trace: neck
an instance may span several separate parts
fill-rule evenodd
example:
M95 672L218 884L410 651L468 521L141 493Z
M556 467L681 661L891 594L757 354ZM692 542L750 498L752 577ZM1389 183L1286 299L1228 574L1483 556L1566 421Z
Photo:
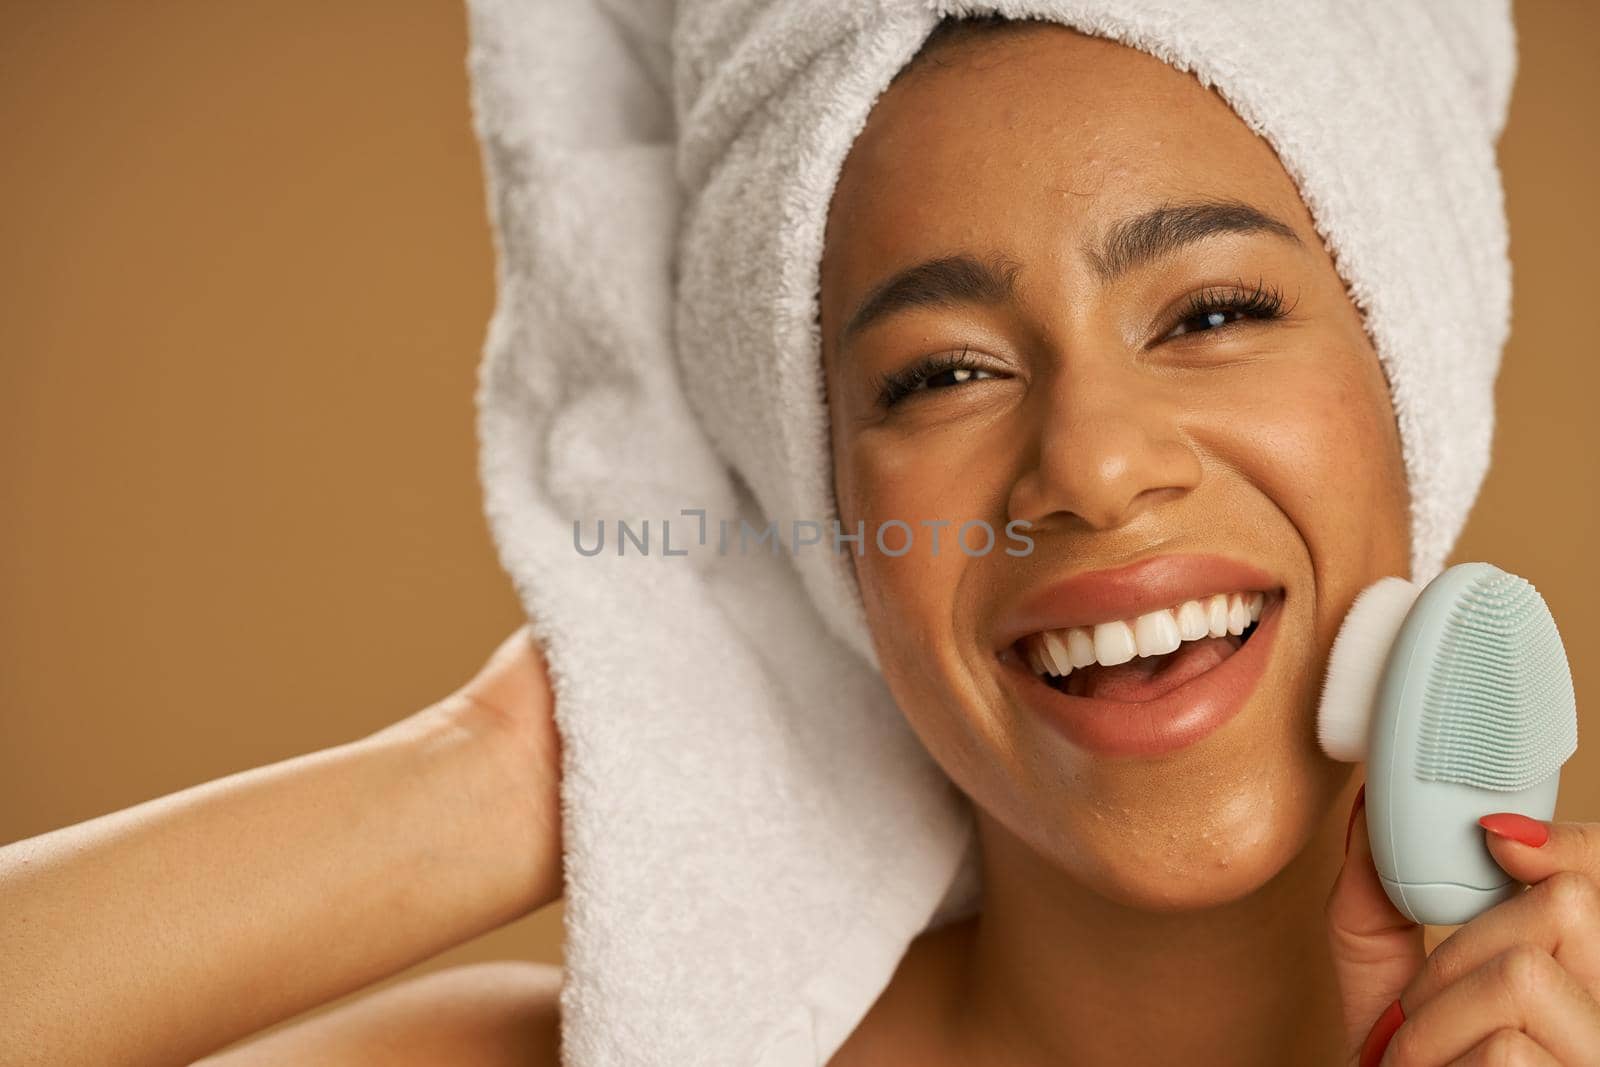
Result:
M1331 1062L1339 1043L1338 993L1324 930L1324 903L1342 862L1343 818L1330 819L1296 859L1271 881L1244 898L1200 910L1153 912L1114 902L1074 881L980 812L978 816L985 885L983 911L962 929L961 1043L971 1049L1004 1049L1007 1063L1151 1063L1308 1064Z

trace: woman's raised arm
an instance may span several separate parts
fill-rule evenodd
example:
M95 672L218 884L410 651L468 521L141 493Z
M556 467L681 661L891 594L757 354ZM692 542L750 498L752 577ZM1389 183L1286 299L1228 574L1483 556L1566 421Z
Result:
M559 755L543 658L525 627L506 640L472 681L436 704L356 741L230 776L0 848L0 1064L165 1064L190 1061L261 1029L373 982L555 900L560 894Z

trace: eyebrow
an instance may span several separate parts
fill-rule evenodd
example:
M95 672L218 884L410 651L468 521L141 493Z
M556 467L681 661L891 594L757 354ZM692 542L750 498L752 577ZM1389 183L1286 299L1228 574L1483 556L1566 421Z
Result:
M1103 285L1188 245L1217 235L1265 233L1298 245L1303 244L1290 226L1257 208L1239 201L1209 200L1162 206L1114 223L1099 246L1084 249L1098 279ZM966 251L918 263L897 272L874 288L862 301L840 332L836 349L877 322L909 309L934 306L949 307L974 304L993 306L1012 300L1021 265L1002 253L982 258Z

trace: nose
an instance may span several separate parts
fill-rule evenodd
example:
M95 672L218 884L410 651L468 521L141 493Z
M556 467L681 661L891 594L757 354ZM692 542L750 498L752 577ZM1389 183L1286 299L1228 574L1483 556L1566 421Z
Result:
M1200 458L1183 432L1181 398L1149 372L1107 361L1059 362L1044 387L1030 396L1031 460L1013 486L1008 501L1009 519L1029 521L1034 527L1075 524L1098 532L1128 526L1160 503L1179 498L1198 484L1202 470Z

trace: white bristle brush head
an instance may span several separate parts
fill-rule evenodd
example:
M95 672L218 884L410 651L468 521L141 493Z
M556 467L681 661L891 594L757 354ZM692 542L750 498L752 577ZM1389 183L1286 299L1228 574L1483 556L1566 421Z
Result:
M1331 648L1316 723L1319 746L1330 758L1343 762L1362 762L1367 756L1371 718L1377 692L1389 655L1401 627L1423 587L1400 577L1383 577L1356 595Z

